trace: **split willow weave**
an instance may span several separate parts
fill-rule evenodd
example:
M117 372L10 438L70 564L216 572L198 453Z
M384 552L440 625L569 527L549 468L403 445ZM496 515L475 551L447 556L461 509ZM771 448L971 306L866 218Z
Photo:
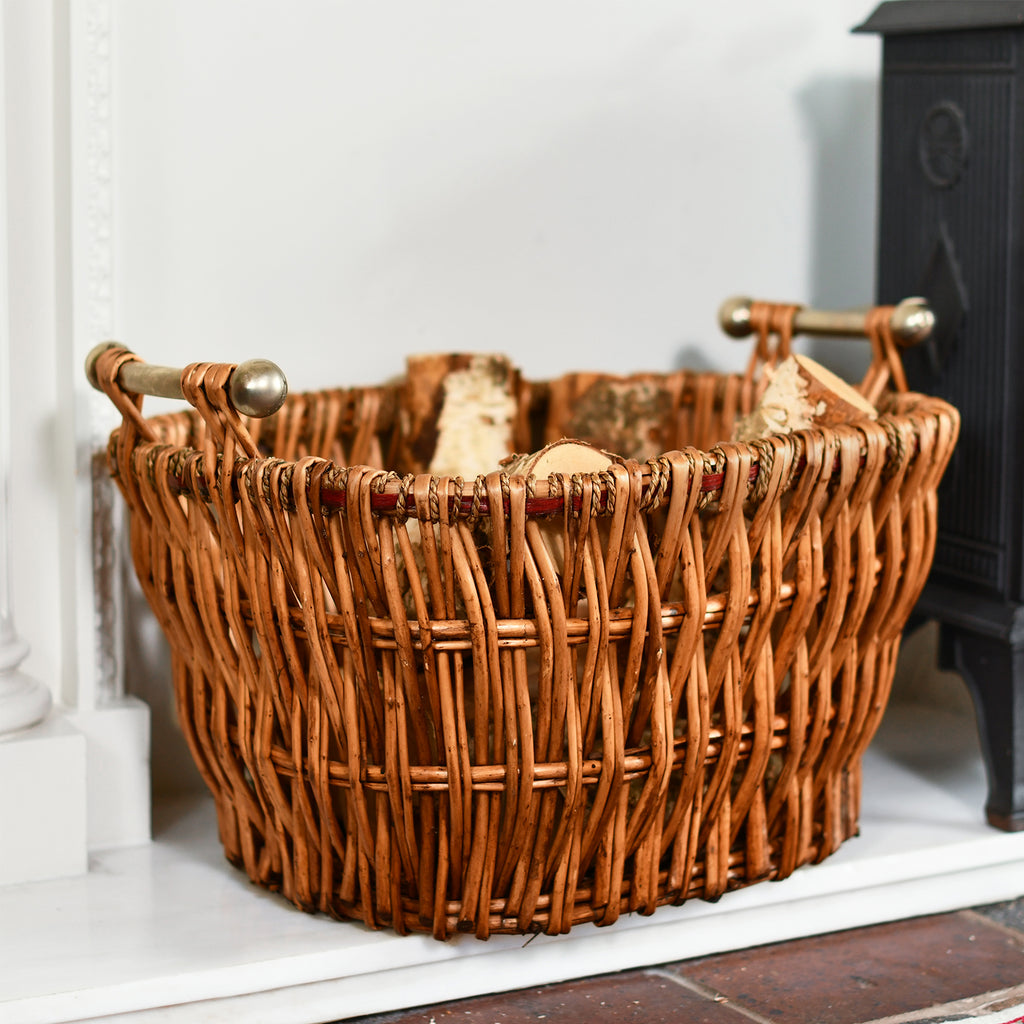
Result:
M131 545L138 578L171 646L179 722L216 804L221 842L230 861L301 907L404 932L554 933L693 898L707 899L823 859L857 831L861 758L887 703L902 629L926 578L936 541L936 488L955 443L959 416L939 399L883 390L889 380L906 389L883 309L869 320L875 357L862 389L882 410L878 420L730 444L733 421L757 401L760 363L788 350L793 307L756 306L760 343L747 376L680 371L656 377L662 413L654 458L612 465L606 472L538 480L496 472L471 480L433 477L395 462L402 450L403 383L295 395L267 422L240 419L226 397L230 366L197 363L183 371L183 388L195 410L147 420L114 379L131 352L115 348L101 356L97 376L125 420L109 442L110 465L131 510ZM593 374L519 385L516 450L531 451L567 432L575 396L602 377Z

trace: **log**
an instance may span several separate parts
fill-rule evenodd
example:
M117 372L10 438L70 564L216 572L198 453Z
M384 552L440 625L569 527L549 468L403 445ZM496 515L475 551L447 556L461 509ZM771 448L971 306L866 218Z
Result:
M733 441L749 442L769 434L784 434L818 425L832 426L864 419L877 420L877 409L848 383L814 360L802 355L792 355L773 369L766 369L769 382L756 408L748 415L737 422L733 435Z
M642 373L621 378L599 373L571 373L551 382L546 438L551 441L563 435L585 439L599 448L616 452L627 458L643 461L665 450L665 439L671 435L679 398L677 383L672 376Z
M519 372L505 356L488 354L443 353L408 356L406 378L402 386L401 419L402 435L399 462L404 471L459 476L468 479L489 471L513 449L518 411Z

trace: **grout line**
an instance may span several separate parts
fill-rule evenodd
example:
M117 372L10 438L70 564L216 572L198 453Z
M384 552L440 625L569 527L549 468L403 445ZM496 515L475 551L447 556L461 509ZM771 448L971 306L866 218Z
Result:
M775 1024L771 1020L731 1000L723 994L714 989L682 976L660 968L647 968L643 973L650 976L658 977L671 982L689 991L717 1004L726 1006L757 1024Z
M1019 944L1024 945L1024 933L1010 925L990 918L974 909L966 909L959 912L960 914L967 917L976 923L985 925L995 929L1015 939Z

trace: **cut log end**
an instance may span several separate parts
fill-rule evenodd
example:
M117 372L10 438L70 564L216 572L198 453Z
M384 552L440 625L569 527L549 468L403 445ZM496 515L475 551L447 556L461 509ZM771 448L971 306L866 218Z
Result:
M818 425L833 426L865 419L875 420L878 414L876 408L848 383L814 360L802 355L794 355L782 362L774 371L769 369L770 381L756 408L737 423L733 436L734 441L749 442L769 434L784 434Z
M562 438L533 453L509 456L501 462L502 469L510 475L533 476L540 479L559 473L570 476L575 473L592 473L604 471L618 458L586 442L568 438Z

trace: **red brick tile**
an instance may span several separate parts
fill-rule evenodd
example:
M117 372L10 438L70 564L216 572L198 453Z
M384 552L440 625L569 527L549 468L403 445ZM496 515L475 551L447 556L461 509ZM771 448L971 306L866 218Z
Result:
M639 971L616 974L464 1000L443 1005L361 1018L348 1024L452 1024L457 1021L461 1024L601 1024L749 1024L749 1019L727 1005L702 996L657 973Z
M1019 984L1024 980L1024 940L971 914L948 914L817 937L674 964L668 968L728 997L731 1001L779 1024L852 1024L929 1007Z

